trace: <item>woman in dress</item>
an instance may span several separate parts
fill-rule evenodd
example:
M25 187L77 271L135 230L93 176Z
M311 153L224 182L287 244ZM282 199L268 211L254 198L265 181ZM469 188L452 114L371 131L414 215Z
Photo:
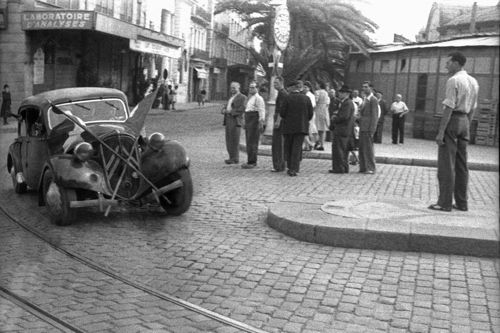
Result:
M313 143L317 141L318 131L316 126L315 113L309 123L309 135L304 137L304 145L303 150L308 151L312 150L313 146ZM316 98L313 91L312 85L309 81L304 81L304 88L303 93L310 98L314 110L316 103Z
M314 109L315 116L316 126L318 133L318 140L316 143L314 149L322 151L325 150L323 146L325 141L326 133L329 129L330 125L330 117L328 109L330 103L330 99L326 90L326 84L320 81L319 86L321 88L316 91L316 105Z

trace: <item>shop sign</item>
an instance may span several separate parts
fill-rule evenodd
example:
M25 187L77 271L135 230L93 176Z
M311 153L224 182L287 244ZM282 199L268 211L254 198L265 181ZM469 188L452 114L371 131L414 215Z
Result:
M2 8L0 8L0 29L7 29L7 19L6 10Z
M69 11L63 10L58 11L35 11L23 12L21 16L22 18L22 30L39 30L62 29L84 29L89 30L94 28L94 12L90 11L77 11L73 10Z
M173 48L156 43L140 40L133 40L131 39L129 43L130 49L136 51L146 53L155 54L167 57L176 59L180 57L181 53L180 48Z
M45 56L43 51L42 48L38 48L34 55L33 59L34 63L33 68L33 84L43 84L44 82L44 65L45 61L44 56Z

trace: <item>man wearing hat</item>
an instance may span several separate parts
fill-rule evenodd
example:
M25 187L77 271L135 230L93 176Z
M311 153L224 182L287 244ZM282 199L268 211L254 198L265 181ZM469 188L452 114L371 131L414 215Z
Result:
M348 158L349 150L349 144L352 144L354 125L354 115L355 109L354 102L349 98L351 91L347 85L343 85L339 92L339 96L341 101L339 111L332 117L331 121L333 129L332 150L332 169L328 171L331 173L349 173L349 168Z
M313 116L313 109L311 101L308 97L300 92L300 87L302 83L298 81L294 81L291 86L291 92L285 100L280 109L280 113L283 123L282 131L284 138L284 154L288 170L288 176L297 176L297 172L299 171L302 151L302 145L305 135L307 135L309 130L309 122Z

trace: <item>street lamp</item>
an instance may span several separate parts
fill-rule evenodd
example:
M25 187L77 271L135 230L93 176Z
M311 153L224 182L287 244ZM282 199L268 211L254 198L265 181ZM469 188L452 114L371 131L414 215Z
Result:
M269 98L266 105L266 112L267 116L266 125L266 129L263 135L262 144L271 144L272 140L272 135L274 124L274 119L275 105L277 96L277 92L274 87L274 81L277 76L281 75L283 68L283 64L280 60L281 56L281 52L285 50L288 44L290 32L290 24L289 13L286 0L273 0L269 3L273 6L274 12L272 53L273 55L273 62L268 65L272 69L272 73L270 83L270 89Z

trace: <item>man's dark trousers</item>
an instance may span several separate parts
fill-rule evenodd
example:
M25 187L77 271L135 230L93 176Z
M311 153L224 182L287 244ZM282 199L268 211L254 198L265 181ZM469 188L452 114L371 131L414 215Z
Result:
M467 146L469 139L469 120L466 114L459 114L453 113L445 131L444 144L438 147L438 170L439 194L438 205L447 208L451 209L454 195L457 206L467 208L467 191L469 174L467 163Z
M278 171L283 171L285 168L284 154L283 139L281 128L274 128L273 130L272 141L272 156L273 168Z
M239 145L241 130L241 126L239 126L237 122L237 118L231 115L227 114L225 116L225 130L226 146L230 160L237 162L239 161Z
M374 137L374 143L382 143L382 139L383 133L384 122L383 121L381 122L379 121L377 125L377 128Z
M252 111L248 112L245 112L245 125L246 143L247 159L247 163L257 165L257 160L258 146L260 137L259 120L259 113L256 111Z
M399 135L399 143L404 143L404 138L405 118L407 116L400 117L400 115L395 113L392 117L392 141L393 145L398 143L398 133Z
M290 171L295 172L299 172L300 168L300 163L302 155L302 145L305 135L303 134L284 134L284 154L286 161L287 167Z
M349 153L348 146L350 139L348 136L341 136L334 133L332 143L332 171L336 173L349 173L349 168L348 157Z
M375 160L373 142L373 136L371 132L365 131L360 132L359 153L359 171L362 172L371 171L375 172Z

